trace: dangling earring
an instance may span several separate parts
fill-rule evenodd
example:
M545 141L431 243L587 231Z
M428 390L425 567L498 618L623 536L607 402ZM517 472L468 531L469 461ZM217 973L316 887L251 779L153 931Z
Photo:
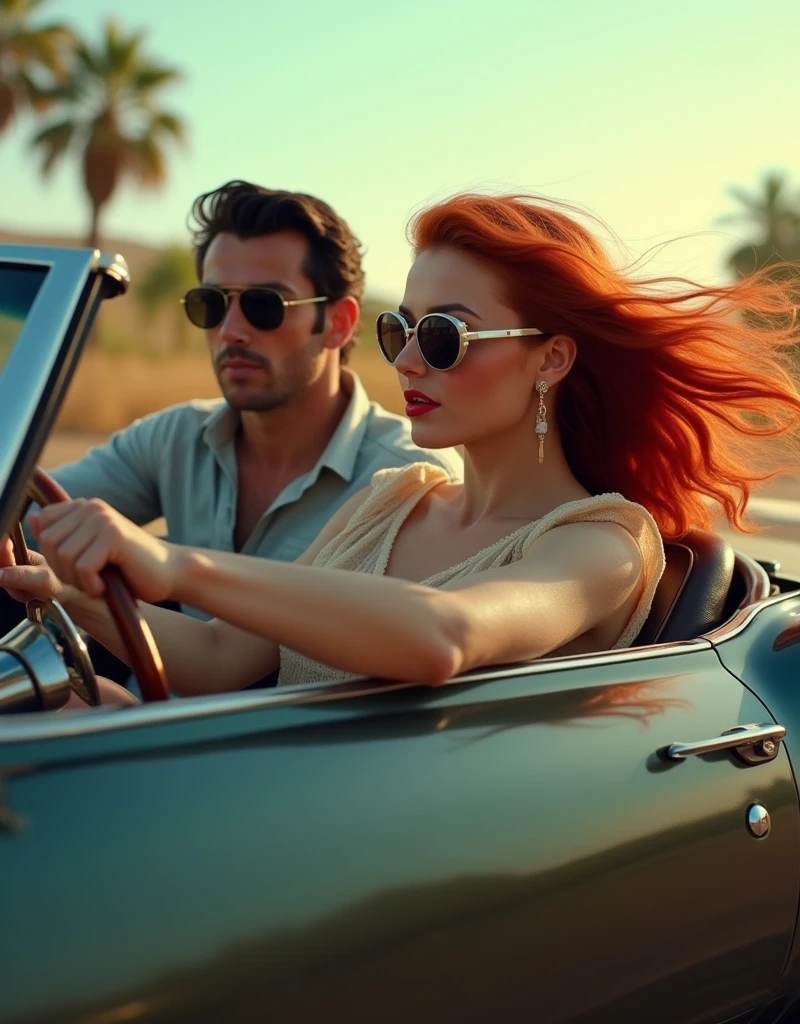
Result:
M544 463L544 442L548 427L547 422L547 410L544 401L544 396L548 390L548 384L544 381L539 381L536 385L536 390L539 396L539 402L536 417L535 431L538 436L538 461L540 465Z

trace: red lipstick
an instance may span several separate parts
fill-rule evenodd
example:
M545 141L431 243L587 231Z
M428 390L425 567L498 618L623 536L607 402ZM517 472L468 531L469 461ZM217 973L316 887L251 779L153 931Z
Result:
M407 403L406 412L407 416L419 416L439 408L439 404L420 391L414 390L407 390L403 392Z

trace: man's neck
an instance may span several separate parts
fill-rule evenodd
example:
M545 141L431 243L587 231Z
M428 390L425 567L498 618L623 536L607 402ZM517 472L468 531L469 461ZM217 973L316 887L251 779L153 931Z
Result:
M237 460L251 466L263 466L265 473L286 478L293 478L306 472L314 466L326 448L346 409L351 397L350 381L336 368L334 373L325 374L309 388L306 393L283 406L263 412L245 411L240 415L241 427L237 441Z

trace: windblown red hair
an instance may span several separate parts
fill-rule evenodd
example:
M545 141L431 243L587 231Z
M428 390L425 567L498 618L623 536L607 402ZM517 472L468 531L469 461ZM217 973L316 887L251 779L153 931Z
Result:
M786 283L776 280L773 269L726 286L704 287L679 277L639 280L615 268L599 241L576 221L571 207L518 195L494 197L464 193L430 207L415 218L409 231L415 252L441 246L455 247L485 261L502 279L507 304L519 313L521 325L570 335L578 343L575 364L558 387L555 416L570 468L590 493L617 491L649 509L666 540L682 536L691 526L710 527L712 517L709 498L721 504L730 523L740 529L752 485L787 467L800 412L800 394L792 377L789 346L798 342L791 294Z

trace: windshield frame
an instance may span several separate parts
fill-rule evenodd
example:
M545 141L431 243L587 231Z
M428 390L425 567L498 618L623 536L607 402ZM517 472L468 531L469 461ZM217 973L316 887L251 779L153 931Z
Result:
M61 404L97 310L103 298L126 290L129 278L124 261L119 257L105 256L95 249L74 249L1 244L0 264L43 268L48 270L0 375L0 537L19 518L25 503L25 483L38 459Z

